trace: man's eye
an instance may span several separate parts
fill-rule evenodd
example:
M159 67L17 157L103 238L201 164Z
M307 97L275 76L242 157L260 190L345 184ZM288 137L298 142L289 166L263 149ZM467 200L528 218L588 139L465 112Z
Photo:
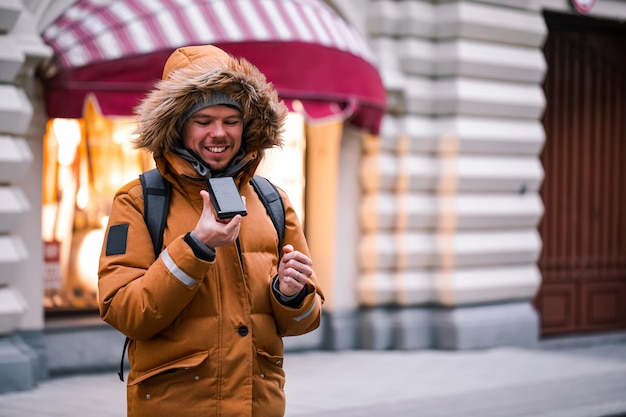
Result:
M236 125L240 123L240 121L238 120L228 120L224 122L226 123L224 124L231 125Z

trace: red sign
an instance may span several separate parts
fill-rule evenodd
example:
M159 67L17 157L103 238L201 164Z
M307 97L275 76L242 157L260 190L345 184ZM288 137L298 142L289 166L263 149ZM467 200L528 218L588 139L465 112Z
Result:
M62 286L62 281L60 263L60 254L61 246L59 241L45 241L43 254L44 256L44 289L49 290L60 289Z
M576 11L580 13L585 14L591 11L596 2L596 0L570 0L572 4L572 5L576 10Z

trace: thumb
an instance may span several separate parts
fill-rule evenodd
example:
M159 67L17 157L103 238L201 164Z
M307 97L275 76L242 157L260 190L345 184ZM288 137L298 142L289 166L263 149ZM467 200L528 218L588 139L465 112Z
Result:
M207 211L213 213L213 207L210 195L209 194L206 190L202 190L201 189L200 194L203 200L203 212Z
M289 253L294 251L294 247L290 244L286 244L288 245L283 246L283 254Z

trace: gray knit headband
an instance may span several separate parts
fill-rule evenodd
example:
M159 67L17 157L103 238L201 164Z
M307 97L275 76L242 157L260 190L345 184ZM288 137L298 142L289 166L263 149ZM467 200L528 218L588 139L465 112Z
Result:
M204 108L216 105L227 105L236 108L243 113L243 109L240 103L232 98L227 94L221 91L212 91L210 96L206 99L202 98L195 103L183 116L176 124L177 131L181 131L183 125L190 117L198 111Z

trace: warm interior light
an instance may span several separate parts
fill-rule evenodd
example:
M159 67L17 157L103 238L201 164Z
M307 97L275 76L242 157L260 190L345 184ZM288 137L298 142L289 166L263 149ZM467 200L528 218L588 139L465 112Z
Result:
M112 199L117 189L127 182L137 178L139 173L151 167L145 161L152 162L145 152L133 149L132 141L135 137L136 120L132 118L108 118L102 115L92 101L85 102L84 119L50 119L44 141L44 167L42 205L42 236L45 242L59 244L59 258L49 264L45 274L46 282L44 304L48 309L61 308L83 309L97 306L96 294L98 260L102 246Z
M120 118L113 121L113 142L120 145L124 145L124 148L128 150L132 149L132 142L138 135L134 132L137 126L135 118Z
M89 201L89 193L88 188L86 184L85 185L81 184L81 185L78 189L76 195L76 205L78 208L83 210L86 209Z
M53 130L58 143L58 152L57 159L60 165L65 166L70 166L74 161L76 156L77 148L80 143L82 133L79 121L75 119L68 119L56 118L53 122Z
M58 264L59 288L46 287L47 308L57 307L82 309L96 307L97 275L98 261L106 230L111 201L117 189L124 184L137 178L139 173L154 166L152 159L145 153L132 149L132 141L135 137L136 122L134 118L107 118L92 111L83 119L55 119L50 122L45 141L47 151L45 165L43 215L42 234L46 242L58 242L60 246ZM287 192L300 220L304 221L305 158L305 120L302 114L290 113L287 119L283 149L268 150L258 171Z
M299 113L290 112L287 118L285 126L285 132L283 135L284 144L282 148L273 148L266 151L264 158L258 169L258 173L266 177L276 185L284 189L287 193L301 222L304 222L305 156L306 147L305 134L305 121L303 115Z
M57 204L44 204L42 207L42 237L44 241L50 241L54 240L55 236L55 232L54 232L58 208Z
M77 256L78 276L82 285L90 292L96 292L97 288L97 280L98 266L100 253L104 236L104 229L93 229L86 233L81 241Z
M135 132L137 125L135 118L120 118L111 119L112 135L113 142L119 150L116 161L115 169L109 169L110 174L109 176L111 183L116 185L112 188L116 188L138 177L138 175L142 170L142 164L140 152L134 149L132 141L138 136Z

